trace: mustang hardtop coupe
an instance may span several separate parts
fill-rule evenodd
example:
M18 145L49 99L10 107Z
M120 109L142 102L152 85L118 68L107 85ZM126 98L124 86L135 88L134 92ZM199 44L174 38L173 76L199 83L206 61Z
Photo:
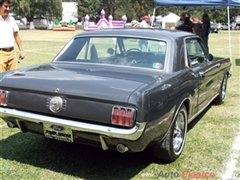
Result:
M127 152L139 152L151 147L156 158L169 162L175 161L182 154L187 132L187 125L213 101L219 105L224 102L226 94L227 80L230 75L231 62L229 58L214 57L208 53L200 37L188 32L169 30L137 29L107 29L85 32L74 36L50 63L36 65L2 73L0 77L0 117L7 123L10 128L20 128L22 132L29 132L42 134L47 138L63 141L98 146L105 150L110 149L115 149L122 153Z

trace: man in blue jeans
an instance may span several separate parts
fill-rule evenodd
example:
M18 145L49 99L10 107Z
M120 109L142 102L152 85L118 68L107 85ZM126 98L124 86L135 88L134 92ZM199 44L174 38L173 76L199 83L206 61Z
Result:
M142 51L142 46L144 45L147 49L148 52L152 51L151 50L151 45L149 41L150 40L146 40L140 39L139 42L139 50ZM148 23L149 23L149 18L148 16L144 16L142 19L141 23L140 24L140 28L151 28Z

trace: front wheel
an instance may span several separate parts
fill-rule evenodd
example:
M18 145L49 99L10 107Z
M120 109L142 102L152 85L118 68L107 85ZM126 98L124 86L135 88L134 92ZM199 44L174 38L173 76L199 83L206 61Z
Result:
M153 146L153 152L156 158L158 159L169 163L175 161L181 154L182 153L185 142L187 130L187 111L185 105L182 105L177 113L176 117L174 119L170 129L169 130L164 140L163 141L159 141L157 140L155 144Z

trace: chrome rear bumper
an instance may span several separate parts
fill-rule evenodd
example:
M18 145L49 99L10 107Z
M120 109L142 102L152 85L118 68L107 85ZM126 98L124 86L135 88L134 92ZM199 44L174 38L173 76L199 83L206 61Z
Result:
M138 139L139 139L143 132L146 125L146 123L136 123L134 127L130 129L126 129L111 127L106 126L102 125L98 125L89 123L77 122L73 120L69 119L65 119L42 115L27 112L3 107L0 107L0 117L4 119L5 121L9 119L10 120L14 119L17 121L24 121L38 123L51 123L55 125L64 126L66 126L70 128L75 131L94 133L106 136L110 138L116 138L134 141Z

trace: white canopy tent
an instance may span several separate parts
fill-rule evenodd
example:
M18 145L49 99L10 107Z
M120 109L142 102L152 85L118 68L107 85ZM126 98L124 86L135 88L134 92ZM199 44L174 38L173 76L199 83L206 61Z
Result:
M176 21L180 19L181 18L177 15L171 12L166 16L165 16L160 20L158 21L162 23L162 28L169 28L169 29L175 25Z
M155 18L157 22L160 22L163 17L164 16L158 15L160 16L156 16L156 18ZM154 19L153 18L153 20L154 20Z

